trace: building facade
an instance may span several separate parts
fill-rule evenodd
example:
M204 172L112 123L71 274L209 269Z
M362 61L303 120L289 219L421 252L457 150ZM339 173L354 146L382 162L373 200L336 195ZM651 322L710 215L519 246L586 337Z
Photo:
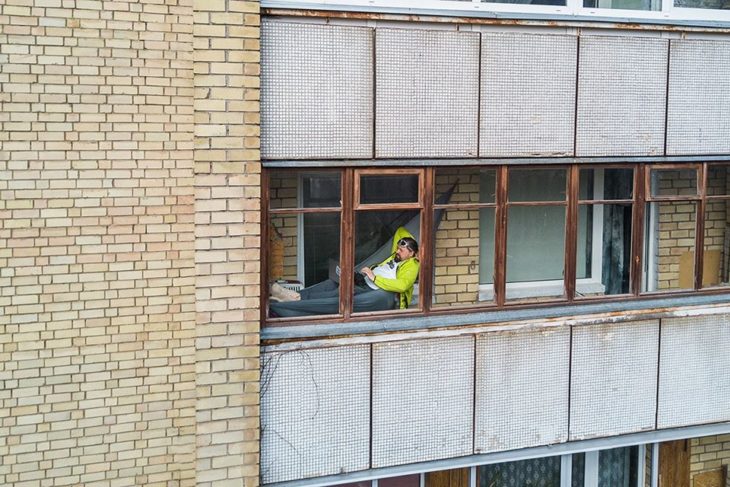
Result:
M730 447L730 19L723 3L700 0L498 3L454 1L125 1L5 0L0 12L0 485L400 486L726 486ZM411 300L366 305L359 284L343 277L387 259L394 234L402 227L419 242L420 271ZM328 298L283 302L270 289L273 282L294 291L328 285Z

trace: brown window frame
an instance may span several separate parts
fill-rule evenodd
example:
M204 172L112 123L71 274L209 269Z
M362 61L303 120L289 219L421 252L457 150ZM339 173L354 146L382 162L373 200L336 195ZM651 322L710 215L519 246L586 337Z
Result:
M730 292L730 286L702 287L703 251L695 251L694 286L691 290L677 290L641 291L644 274L644 241L646 237L645 216L649 204L658 201L697 201L697 213L695 235L695 249L704 249L704 225L707 201L730 200L730 194L708 196L706 189L708 168L712 165L726 165L730 170L730 162L694 162L666 164L662 163L638 162L602 164L595 163L543 164L533 167L566 169L566 197L564 202L511 202L507 200L509 170L529 166L514 164L457 166L466 169L495 168L496 174L495 203L452 203L436 204L434 200L436 170L455 166L434 166L379 168L328 167L326 171L339 171L341 175L341 204L339 208L293 209L269 209L269 191L270 173L283 170L264 168L262 175L262 226L261 319L266 326L277 326L310 323L330 323L411 316L439 315L509 309L532 308L570 304L586 304L592 302L620 301L701 294L720 294ZM341 280L339 315L270 318L266 316L268 305L268 246L270 217L275 214L332 211L340 211L340 265L343 275L351 275L354 270L354 231L356 214L360 211L410 209L419 210L421 235L432 235L434 210L495 208L494 293L495 299L474 304L439 307L433 305L433 273L434 259L432 238L419 238L421 260L418 309L352 313L352 279ZM506 300L507 213L510 206L542 205L546 203L564 205L566 210L564 261L564 296L554 299L541 299L535 302ZM578 209L581 204L631 204L631 256L629 274L629 293L613 295L576 296L576 265ZM362 175L419 174L419 199L418 203L378 204L361 204L359 179ZM580 169L624 168L633 170L632 199L579 199ZM652 196L650 180L652 170L697 168L697 196ZM317 168L287 169L293 172L314 172Z

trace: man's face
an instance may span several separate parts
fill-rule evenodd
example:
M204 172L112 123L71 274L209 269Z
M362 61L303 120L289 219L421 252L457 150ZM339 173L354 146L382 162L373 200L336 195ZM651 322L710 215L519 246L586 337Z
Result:
M406 246L399 246L397 249L395 259L397 262L404 261L414 256L415 253Z

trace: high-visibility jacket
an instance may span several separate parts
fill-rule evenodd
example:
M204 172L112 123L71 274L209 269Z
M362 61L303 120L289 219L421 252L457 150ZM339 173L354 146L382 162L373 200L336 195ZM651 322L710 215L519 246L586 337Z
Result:
M419 273L420 263L415 256L404 261L400 262L396 270L396 277L392 278L376 277L375 284L381 289L392 292L399 293L399 304L400 309L404 309L408 308L412 298L414 290L414 285ZM414 238L404 227L399 227L396 232L393 238L391 252L395 253L398 247L398 241L403 238L409 237ZM378 265L382 265L393 259L393 254Z

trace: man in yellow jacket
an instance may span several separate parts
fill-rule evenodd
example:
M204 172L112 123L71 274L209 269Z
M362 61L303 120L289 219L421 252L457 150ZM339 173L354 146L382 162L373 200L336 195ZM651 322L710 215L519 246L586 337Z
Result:
M382 311L396 308L407 309L413 297L414 285L419 273L420 264L417 257L418 243L405 228L399 227L392 240L391 255L376 266L363 268L361 272L365 277L354 287L353 311L358 312ZM269 307L273 317L285 317L336 314L339 308L339 283L329 279L321 283L297 292L285 290L276 283L272 284ZM397 306L394 299L398 295Z
M393 238L391 255L377 266L361 268L361 272L369 279L365 282L372 289L380 289L399 294L399 309L407 309L413 297L414 285L419 273L420 263L417 257L418 251L418 244L411 234L403 227L399 227Z

